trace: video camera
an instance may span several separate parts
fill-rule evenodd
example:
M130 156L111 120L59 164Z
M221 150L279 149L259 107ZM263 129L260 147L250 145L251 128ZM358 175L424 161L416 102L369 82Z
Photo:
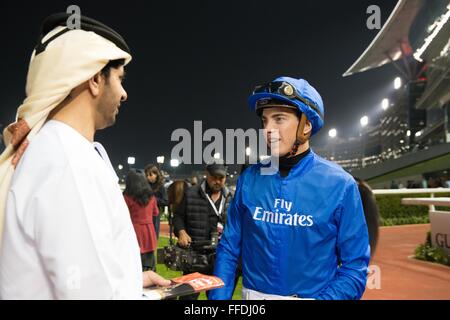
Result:
M211 240L199 241L193 241L188 248L184 248L173 244L157 250L157 256L158 264L162 262L169 268L176 271L197 272L201 272L213 265L215 258L216 250L218 239L217 233L213 233L211 236Z

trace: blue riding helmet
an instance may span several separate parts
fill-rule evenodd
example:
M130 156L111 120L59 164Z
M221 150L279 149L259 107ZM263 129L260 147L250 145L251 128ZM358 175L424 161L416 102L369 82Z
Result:
M254 111L267 107L285 102L289 106L295 106L298 110L305 115L312 125L312 130L311 134L313 135L321 129L324 123L324 108L322 98L315 88L310 85L305 79L296 79L289 77L279 77L267 84L255 87L253 94L249 97L248 101L250 109ZM274 105L273 101L277 101Z

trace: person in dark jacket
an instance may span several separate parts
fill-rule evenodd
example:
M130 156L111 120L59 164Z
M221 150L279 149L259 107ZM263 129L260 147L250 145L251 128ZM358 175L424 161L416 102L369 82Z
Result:
M135 230L140 250L143 271L156 270L155 257L154 252L157 247L157 240L152 218L159 215L156 199L144 175L135 171L130 171L126 179L126 187L124 191L124 195L125 201L129 209L133 226Z
M160 213L164 212L164 207L168 205L168 200L167 191L164 185L164 179L158 167L154 164L150 164L145 167L145 175L157 201L157 205ZM154 221L153 219L157 239L159 239L160 219L161 215L156 215L158 216L154 216Z
M214 163L206 166L206 179L198 185L190 187L186 190L183 200L177 208L175 212L173 221L175 234L178 238L178 246L186 248L195 244L195 242L212 240L216 236L220 239L226 220L227 207L231 200L232 194L225 185L227 172L227 168L224 164ZM184 274L195 272L200 272L204 274L212 274L214 267L212 260L207 266L200 267L188 270L183 270ZM196 300L199 294L194 294L179 298L185 300Z
M355 181L357 182L358 188L360 194L364 212L365 217L368 229L369 241L370 245L371 257L374 255L378 241L379 233L380 218L379 211L375 197L369 185L363 180L359 178L355 177Z

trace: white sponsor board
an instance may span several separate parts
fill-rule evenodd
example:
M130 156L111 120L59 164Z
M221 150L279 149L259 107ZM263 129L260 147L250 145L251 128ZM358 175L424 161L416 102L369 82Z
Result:
M442 211L430 211L431 234L432 238L432 244L433 246L441 248L446 254L450 255L450 212Z
M441 248L446 254L450 255L450 211L439 211L435 210L435 206L450 207L450 197L441 197L435 198L406 198L402 199L402 204L411 205L429 205L429 212L431 228L432 246Z

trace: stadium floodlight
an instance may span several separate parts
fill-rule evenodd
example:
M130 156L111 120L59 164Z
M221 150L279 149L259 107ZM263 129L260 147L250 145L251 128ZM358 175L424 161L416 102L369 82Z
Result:
M394 89L396 90L400 89L402 85L402 81L400 77L396 77L394 81Z
M165 157L163 156L157 156L157 163L162 164L164 163Z
M178 167L180 163L178 159L171 159L170 162L170 166L173 167Z
M363 116L360 120L361 127L363 127L363 128L367 126L369 122L369 118L367 116Z
M337 135L337 130L334 128L333 128L329 130L328 134L330 138L335 138Z
M382 104L381 105L383 110L387 110L389 106L389 99L386 98L382 100Z

